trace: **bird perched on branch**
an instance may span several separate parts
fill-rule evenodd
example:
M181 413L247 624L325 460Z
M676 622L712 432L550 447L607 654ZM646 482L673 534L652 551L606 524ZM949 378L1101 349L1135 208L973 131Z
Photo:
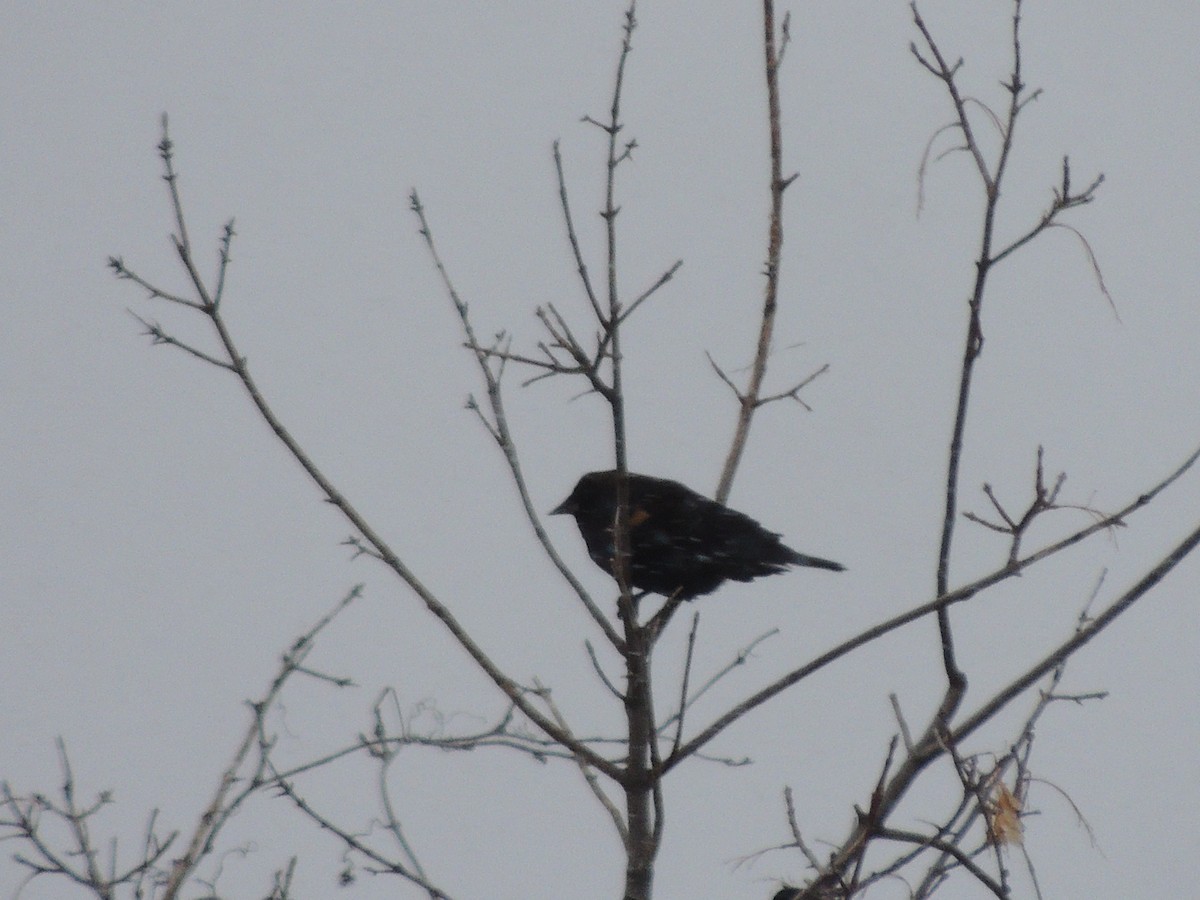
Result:
M796 552L753 519L695 492L676 481L628 473L628 500L630 556L627 576L632 589L688 599L712 592L726 580L747 582L761 576L783 572L791 565L844 571L842 564ZM584 474L571 493L551 514L568 514L574 517L593 561L613 576L614 534L618 478L616 470Z

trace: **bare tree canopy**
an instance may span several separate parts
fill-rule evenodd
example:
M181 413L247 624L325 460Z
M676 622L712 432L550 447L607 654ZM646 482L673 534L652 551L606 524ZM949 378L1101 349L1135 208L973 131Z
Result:
M347 12L318 32L239 8L219 24L188 10L136 15L128 33L40 12L8 33L55 41L63 74L14 73L17 91L60 84L63 121L39 120L47 160L72 160L92 177L91 141L116 186L62 177L73 216L105 223L84 232L15 183L12 192L55 256L13 260L21 298L14 335L59 321L53 341L14 341L12 422L4 585L15 612L0 648L10 698L0 770L0 891L22 898L481 897L1011 898L1168 896L1198 876L1171 815L1195 796L1197 622L1188 576L1199 537L1195 400L1190 199L1174 137L1189 128L1155 110L1194 108L1200 89L1155 68L1193 47L1200 17L1124 11L1119 27L1014 0L985 10L930 3L706 10L649 4L567 11L532 0L520 10ZM167 108L150 140L144 110L85 125L99 88ZM79 245L90 260L109 246L110 284L57 282ZM1161 35L1154 50L1116 36ZM131 329L159 351L129 350Z

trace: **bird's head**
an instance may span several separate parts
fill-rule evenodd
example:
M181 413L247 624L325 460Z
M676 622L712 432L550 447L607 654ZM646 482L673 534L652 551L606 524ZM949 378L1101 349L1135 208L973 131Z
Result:
M615 503L615 472L591 472L581 477L568 497L551 511L551 515L567 514L578 517L580 512L589 513L606 509L611 510ZM611 511L607 514L611 519Z

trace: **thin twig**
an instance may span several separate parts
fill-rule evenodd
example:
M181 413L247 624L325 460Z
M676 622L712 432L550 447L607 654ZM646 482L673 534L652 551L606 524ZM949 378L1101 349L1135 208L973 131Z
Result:
M678 710L675 716L676 722L675 736L672 742L671 754L677 752L682 739L685 715L689 702L688 691L700 615L697 611L693 616L692 626L689 632L683 672L681 680Z
M780 633L779 628L773 628L753 639L749 644L738 649L732 660L707 679L697 690L693 691L688 699L686 708L690 709L709 691L719 682L737 668L746 664L759 644ZM666 727L677 721L678 713L669 718L661 727ZM671 753L672 758L679 747L675 747Z
M623 702L625 697L620 690L611 681L601 665L596 654L593 646L590 641L585 641L585 646L594 669L601 681L613 696L615 698Z
M619 323L624 323L643 302L648 299L663 286L672 279L675 274L683 264L683 260L679 259L674 262L653 284L634 299L621 313L618 320Z
M267 402L250 373L245 359L239 352L219 308L197 270L192 257L173 159L172 147L164 119L164 135L159 146L178 231L173 240L181 262L188 274L199 302L207 315L230 364L259 415L319 489L326 500L339 510L367 546L373 548L379 560L396 574L420 599L431 613L439 619L476 665L524 715L546 734L563 742L572 752L579 753L601 772L614 779L622 777L619 766L563 734L554 723L531 704L522 686L503 672L476 642L447 607L425 586L357 509L340 492L286 428Z
M809 847L803 837L797 819L793 793L790 786L785 786L784 790L785 810L788 823L795 845L805 857L816 872L820 875L825 875L825 870L823 864L813 851Z
M911 733L900 706L899 699L894 692L889 694L889 699L900 730L901 735L906 752L911 753L914 748Z
M630 838L629 830L618 809L602 788L593 769L577 757L576 762L580 772L593 795L608 814L623 845L628 849ZM561 712L553 700L551 692L539 684L535 682L539 695L562 730L570 734L571 730Z
M1200 544L1200 526L1189 534L1155 566L1101 613L1077 631L1074 636L1057 647L1005 687L998 691L975 712L954 728L952 735L954 742L960 742L992 718L1012 700L1098 635L1156 585Z
M503 453L519 495L526 515L544 551L567 582L588 613L611 643L619 648L622 640L608 619L558 553L543 526L531 499L518 456L515 441L508 424L504 406L500 379L489 363L489 354L479 343L469 316L467 305L458 294L440 257L423 207L417 194L414 190L410 196L412 210L419 220L419 230L447 292L457 312L467 340L467 345L472 351L485 382L489 402L493 417L492 423L488 423L489 432ZM566 328L552 306L549 312Z
M783 146L778 78L780 50L776 29L773 0L763 0L763 43L770 143L770 210L765 268L766 279L757 345L748 385L744 392L738 392L740 400L734 434L714 496L718 502L725 503L728 499L736 472L743 454L764 381L770 353L777 306L783 239L783 194L792 179L785 180L782 173Z
M604 316L591 281L578 239L570 207L559 141L553 143L553 152L561 205L565 224L578 275L597 321L604 321Z
M773 682L727 712L690 740L663 762L668 771L743 716L779 693L854 650L938 610L970 599L985 589L1019 574L1036 563L1076 545L1092 535L1121 523L1134 512L1143 508L1190 469L1200 458L1199 447L1178 467L1161 481L1113 514L1044 547L977 580L920 605L859 633Z
M874 836L887 840L897 841L935 849L953 858L989 891L1001 900L1010 900L1011 896L1007 888L996 881L955 844L932 835L924 835L914 832L890 828L877 828Z

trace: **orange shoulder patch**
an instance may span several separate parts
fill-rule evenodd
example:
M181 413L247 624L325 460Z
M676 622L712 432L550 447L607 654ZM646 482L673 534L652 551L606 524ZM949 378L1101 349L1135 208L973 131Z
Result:
M629 518L629 524L631 528L638 526L651 518L651 514L643 507L639 507L630 511Z

